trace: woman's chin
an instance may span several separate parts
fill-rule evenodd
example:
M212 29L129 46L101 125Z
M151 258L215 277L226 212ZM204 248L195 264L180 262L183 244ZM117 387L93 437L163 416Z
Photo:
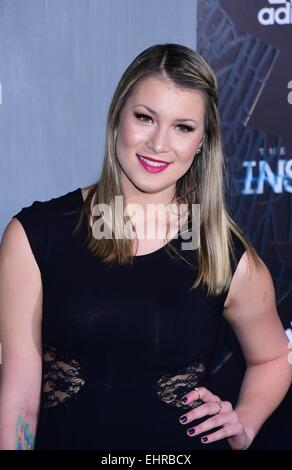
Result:
M135 186L140 192L147 194L155 194L159 193L163 191L168 187L156 184L145 184L147 183L142 184L136 181Z

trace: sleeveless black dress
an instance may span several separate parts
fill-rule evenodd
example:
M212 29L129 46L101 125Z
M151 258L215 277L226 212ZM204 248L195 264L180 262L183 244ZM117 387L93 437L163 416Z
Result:
M166 450L217 449L230 448L226 440L204 446L199 437L189 437L185 431L197 422L181 425L178 418L192 407L180 403L181 397L196 386L207 386L215 345L222 320L222 313L227 291L219 295L208 297L205 288L190 289L196 279L197 269L193 252L191 267L184 261L171 258L164 247L152 253L135 257L134 266L108 265L97 259L85 246L87 230L85 219L80 232L73 234L84 201L79 188L62 196L43 202L37 201L14 216L22 223L41 273L43 286L43 316L42 329L43 351L43 382L40 412L35 445L35 449L99 449L116 450L123 449ZM243 245L234 238L237 259L233 266L233 272L244 251ZM179 249L181 237L171 240Z

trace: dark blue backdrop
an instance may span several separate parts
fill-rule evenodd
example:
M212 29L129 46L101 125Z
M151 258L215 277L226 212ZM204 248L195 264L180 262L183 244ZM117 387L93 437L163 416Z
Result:
M198 0L198 25L197 48L215 70L219 83L219 106L230 185L229 204L232 216L248 236L271 272L275 285L278 310L288 336L292 344L292 316L291 312L292 296L292 137L291 129L292 123L292 56L291 52L292 36L292 5L290 1L260 0L246 0L242 2L231 0ZM218 366L213 376L214 390L234 402L236 398L244 370L244 363L236 341L226 324L218 349ZM252 448L279 449L292 449L292 401L290 392L281 405L266 423L254 441Z

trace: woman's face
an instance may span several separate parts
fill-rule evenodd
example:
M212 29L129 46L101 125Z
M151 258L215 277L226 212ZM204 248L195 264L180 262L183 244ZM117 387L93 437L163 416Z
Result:
M145 193L158 195L158 202L169 202L175 193L176 183L189 169L195 157L196 152L201 144L204 133L204 125L205 105L203 95L198 91L181 88L162 78L152 76L141 80L135 85L120 114L116 150L117 155L121 168L121 183L126 196L138 196Z

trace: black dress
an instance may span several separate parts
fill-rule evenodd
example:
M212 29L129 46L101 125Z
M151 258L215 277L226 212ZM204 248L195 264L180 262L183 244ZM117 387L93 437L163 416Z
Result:
M164 247L152 253L135 257L134 266L108 265L97 259L85 246L87 229L85 219L80 232L72 234L83 205L82 192L80 188L61 196L44 202L37 201L14 216L22 223L41 272L43 287L43 316L42 329L43 351L43 382L39 420L36 437L35 449L142 449L146 450L173 449L207 449L230 448L226 440L204 446L199 437L189 437L185 431L194 424L182 425L177 419L191 407L180 403L180 398L194 387L207 384L215 345L223 318L222 313L227 291L219 295L208 297L205 288L190 289L196 278L197 269L193 252L191 267L183 260L171 258ZM244 250L243 245L235 239L237 261L233 266L233 272ZM180 246L180 238L175 238L170 242Z

